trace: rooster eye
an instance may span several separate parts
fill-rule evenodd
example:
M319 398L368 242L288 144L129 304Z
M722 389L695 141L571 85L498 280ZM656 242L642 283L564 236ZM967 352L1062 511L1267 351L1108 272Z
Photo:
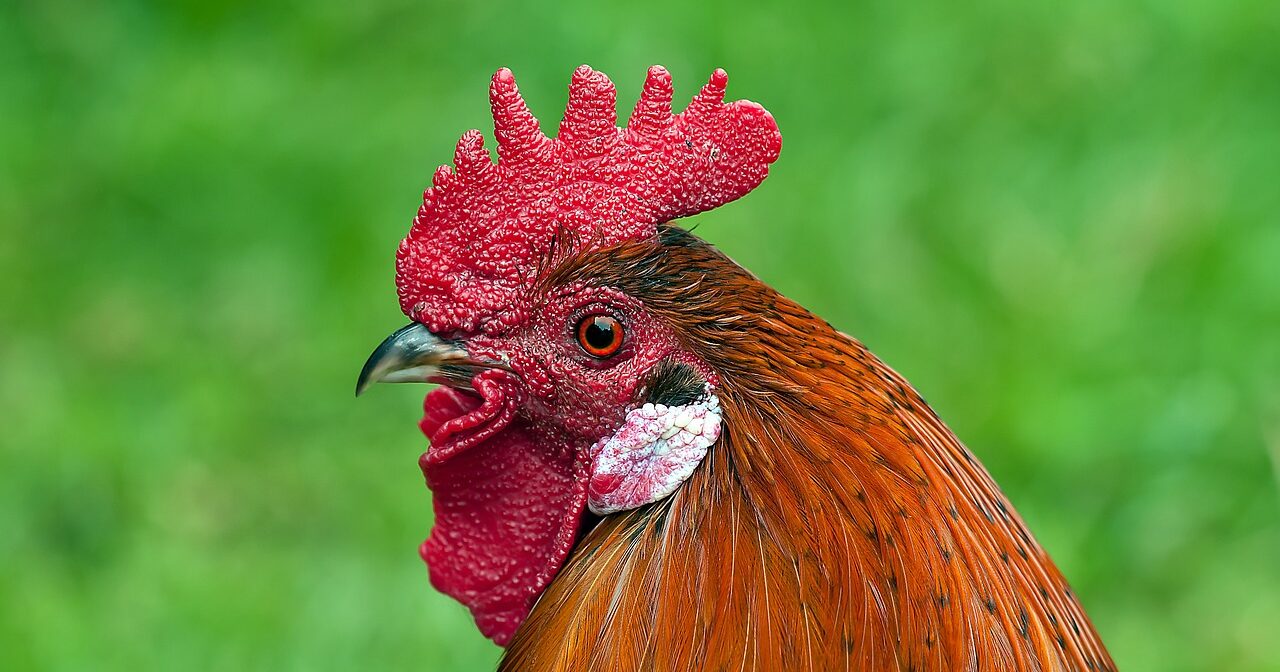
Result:
M622 325L615 318L605 315L592 315L584 318L579 322L576 331L579 344L588 354L598 358L607 358L617 353L623 343L624 331Z

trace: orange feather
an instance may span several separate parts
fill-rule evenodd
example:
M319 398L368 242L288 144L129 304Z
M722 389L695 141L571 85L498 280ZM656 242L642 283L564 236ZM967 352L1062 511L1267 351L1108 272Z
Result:
M567 260L548 282L584 282L621 289L677 330L685 345L717 371L726 431L702 465L676 495L654 505L606 518L589 531L514 637L500 670L1114 670L1114 664L1068 584L979 462L901 377L854 340L765 285L710 246L677 229L667 228L659 241L630 243Z

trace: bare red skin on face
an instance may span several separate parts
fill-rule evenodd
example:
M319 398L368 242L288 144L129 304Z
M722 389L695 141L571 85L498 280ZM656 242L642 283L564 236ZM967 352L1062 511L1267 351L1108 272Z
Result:
M727 76L718 69L681 115L671 114L671 77L660 67L651 68L628 126L616 127L616 90L606 76L582 65L573 75L567 108L556 138L545 137L521 98L510 70L496 72L490 90L499 161L492 162L478 130L464 133L455 151L455 168L439 167L410 231L397 251L397 288L403 311L435 333L463 339L472 357L504 360L512 371L486 371L471 381L478 395L440 388L427 395L421 427L433 443L420 462L433 496L436 524L421 550L435 587L468 605L483 633L504 645L572 550L584 508L590 467L589 446L620 425L641 379L660 358L684 358L670 330L647 321L639 308L605 292L594 298L576 290L552 297L534 295L540 271L577 252L656 235L659 223L711 209L744 195L762 181L781 150L781 137L770 113L750 101L723 102ZM584 310L626 310L630 344L606 366L589 360L574 344L570 325Z
M572 551L587 498L593 442L621 425L638 381L660 360L689 364L715 385L717 377L681 348L674 333L627 296L613 289L569 285L537 300L541 308L507 334L477 334L466 341L471 356L483 359L505 358L518 376L499 370L486 371L471 379L476 395L442 387L427 394L421 427L433 444L419 462L433 492L436 525L420 552L428 565L433 586L469 606L483 634L504 645ZM604 309L624 323L628 338L620 352L605 365L588 354L574 340L569 326Z

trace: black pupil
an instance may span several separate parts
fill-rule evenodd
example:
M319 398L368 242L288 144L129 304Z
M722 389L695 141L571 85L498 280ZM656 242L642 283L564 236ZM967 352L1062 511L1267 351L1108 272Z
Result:
M596 350L607 350L614 344L614 332L617 326L613 319L605 317L593 317L587 324L583 334L585 341L590 348Z

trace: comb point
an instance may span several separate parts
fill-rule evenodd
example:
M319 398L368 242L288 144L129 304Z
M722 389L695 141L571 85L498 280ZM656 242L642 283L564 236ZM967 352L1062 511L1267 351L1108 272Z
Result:
M453 172L450 166L446 165L440 165L433 174L432 179L433 187L440 188L445 186L453 175Z
M503 67L497 70L492 77L492 85L513 88L515 87L515 80L513 72L509 68Z
M474 179L482 175L493 166L491 158L485 147L482 132L472 129L463 134L456 145L454 161L459 174L465 178Z
M562 143L582 149L582 145L594 140L616 136L616 90L610 79L603 73L594 70L585 64L576 69L571 79L568 102L557 136ZM595 149L602 151L607 148L602 146Z
M656 135L670 126L674 119L671 106L673 93L672 78L668 71L660 65L654 65L649 68L641 93L628 122L628 128L638 133L649 135Z
M500 163L512 165L534 162L541 149L546 146L548 139L542 134L538 122L521 96L512 71L502 67L492 77L490 91L490 100Z
M706 118L723 105L727 86L728 75L725 70L718 68L713 71L707 82L693 98L685 113L694 118Z

